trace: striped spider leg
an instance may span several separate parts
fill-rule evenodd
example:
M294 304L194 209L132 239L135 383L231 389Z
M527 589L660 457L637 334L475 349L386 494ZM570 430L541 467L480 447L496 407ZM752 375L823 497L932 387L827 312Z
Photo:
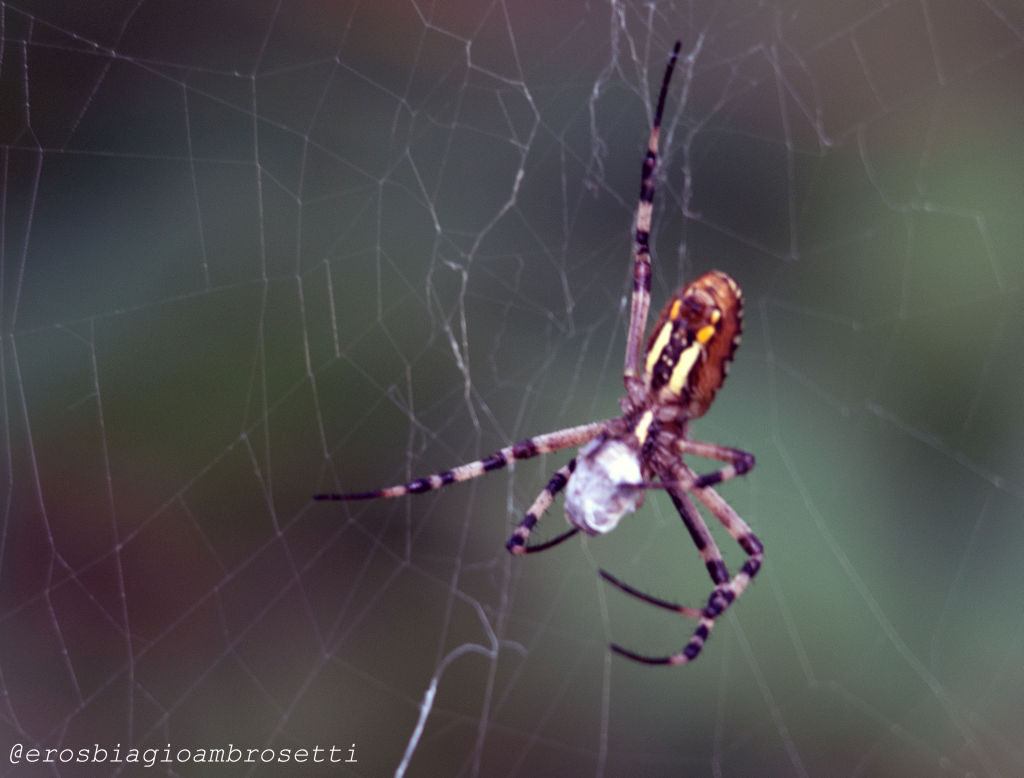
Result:
M763 556L763 546L743 519L707 483L719 483L741 474L743 466L753 466L748 453L711 444L686 440L681 448L689 453L737 463L700 478L680 460L676 474L663 474L662 482L701 556L707 570L715 586L704 609L699 609L680 605L643 593L604 570L599 571L602 577L626 593L651 604L699 621L698 627L682 650L669 656L653 657L643 655L615 644L610 647L620 655L645 664L683 664L692 660L700 653L716 620L745 589L761 567ZM739 571L731 580L721 554L703 519L687 493L687 489L693 492L749 556Z
M500 449L488 457L406 483L375 490L349 493L329 493L313 495L316 501L343 501L399 497L436 490L451 484L473 479L494 470L506 467L509 463L583 444L591 440L607 426L607 421L598 421L543 434ZM517 555L547 549L574 535L579 530L574 528L542 544L527 546L526 542L530 532L557 495L566 485L575 467L575 458L555 473L529 509L506 545L510 552Z
M702 558L715 586L704 609L680 606L643 593L601 569L602 576L627 594L700 622L692 637L678 653L663 657L648 657L612 644L617 654L647 664L682 664L698 656L718 616L742 593L761 566L764 549L749 527L711 487L751 471L755 463L752 453L688 438L689 422L705 414L723 383L740 340L742 328L742 292L734 280L722 271L707 272L677 291L663 309L644 346L644 336L650 304L651 276L650 234L661 122L669 84L681 47L677 41L666 67L643 164L633 243L633 285L623 373L626 394L619 402L623 416L546 433L503 448L483 459L406 483L372 491L314 495L317 500L351 500L398 497L437 489L480 476L518 460L581 445L577 455L553 474L505 545L515 555L548 549L580 531L592 536L611 532L623 517L639 509L647 488L665 488ZM691 498L691 493L711 512L749 556L740 571L731 580L722 556ZM564 490L569 530L544 543L528 545L529 535L557 495ZM685 454L718 460L725 466L699 476L682 461Z

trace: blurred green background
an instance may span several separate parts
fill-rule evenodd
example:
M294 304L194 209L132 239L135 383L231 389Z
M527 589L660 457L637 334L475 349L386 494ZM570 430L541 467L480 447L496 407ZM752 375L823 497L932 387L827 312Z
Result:
M102 7L48 2L4 6L1 125L3 482L0 554L0 775L109 775L110 765L11 766L10 746L338 747L358 757L339 774L388 775L400 765L433 680L436 690L408 775L1018 775L1024 767L1024 614L1019 560L1024 543L1024 305L1024 76L1024 13L1016 3L579 3L104 3ZM713 266L730 272L745 289L747 330L728 382L694 435L756 453L756 470L719 490L765 541L765 567L689 668L646 668L609 655L611 640L653 655L683 646L693 627L611 590L596 577L603 566L642 590L690 605L703 604L711 584L669 501L657 493L613 534L512 560L503 543L549 475L571 455L551 456L436 494L374 503L312 504L313 492L374 488L450 467L530 435L617 414L630 280L630 230L654 95L674 39L684 48L667 105L655 215L653 316L676 287ZM168 775L232 775L231 767L159 766ZM559 502L540 528L546 538L565 527ZM268 764L238 774L320 774ZM733 568L743 554L715 530Z

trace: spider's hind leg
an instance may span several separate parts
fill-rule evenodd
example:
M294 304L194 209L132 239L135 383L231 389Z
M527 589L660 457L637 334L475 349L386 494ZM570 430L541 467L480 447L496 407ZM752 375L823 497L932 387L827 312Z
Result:
M715 585L703 610L677 605L641 592L602 570L600 575L624 592L645 602L680 614L686 617L699 619L699 624L690 639L681 650L668 656L654 657L643 655L615 644L610 645L613 651L627 658L643 663L676 665L690 662L699 655L716 621L742 593L761 567L763 555L763 546L747 525L725 501L711 488L697 488L692 491L739 544L749 557L740 570L731 580L721 554L703 519L685 491L670 485L667 490L693 541L696 546ZM684 475L689 479L694 479L694 473L684 466Z

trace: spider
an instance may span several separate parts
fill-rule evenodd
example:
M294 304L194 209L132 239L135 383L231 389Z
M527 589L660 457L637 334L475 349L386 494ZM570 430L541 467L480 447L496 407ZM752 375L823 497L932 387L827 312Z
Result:
M703 609L683 606L643 593L601 569L600 576L624 592L650 604L699 621L690 639L677 653L658 657L646 656L612 643L613 652L641 663L679 665L693 660L701 651L716 620L746 588L761 566L764 547L744 521L711 486L749 472L755 463L751 453L689 438L689 423L707 411L724 380L740 340L742 325L742 293L736 282L724 272L710 271L678 290L661 313L650 334L642 361L641 349L650 301L651 269L649 240L660 127L668 86L681 48L677 41L670 56L662 83L642 170L640 196L635 221L633 287L623 377L627 395L620 399L621 417L579 425L536 436L503 448L483 459L406 483L372 491L315 495L316 500L354 500L397 497L430 491L505 467L508 463L581 445L577 455L553 474L505 545L514 556L548 549L581 531L590 536L611 532L623 517L640 507L647 488L665 488L698 550L715 587ZM706 507L748 555L739 572L731 579L719 550L690 495ZM530 533L558 494L564 490L566 515L572 528L548 542L528 545ZM724 468L699 476L682 460L685 453L725 462Z

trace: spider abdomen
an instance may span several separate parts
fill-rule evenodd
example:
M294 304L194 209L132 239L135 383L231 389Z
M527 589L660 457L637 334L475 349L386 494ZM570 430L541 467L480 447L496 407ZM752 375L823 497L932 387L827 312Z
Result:
M678 291L662 311L650 334L644 365L644 380L647 390L659 404L681 406L688 418L697 418L707 411L723 382L741 337L742 327L742 293L737 283L723 271L711 271L701 276Z

